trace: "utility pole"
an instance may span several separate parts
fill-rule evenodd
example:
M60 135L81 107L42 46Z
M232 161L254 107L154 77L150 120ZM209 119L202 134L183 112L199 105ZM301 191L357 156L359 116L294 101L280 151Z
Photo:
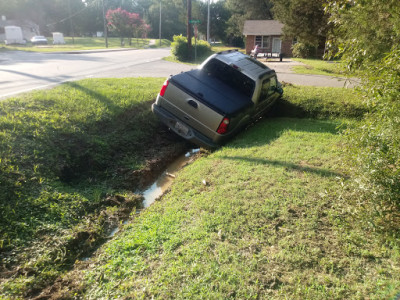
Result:
M161 30L162 14L162 5L160 0L160 14L159 18L160 16L159 21L159 44L161 48Z
M210 43L210 0L208 0L208 8L207 23L207 42Z
M187 31L188 49L188 58L190 61L192 56L191 54L192 50L191 39L191 4L191 0L187 0Z
M107 28L107 24L105 14L105 9L104 0L102 0L103 16L104 33L105 39L105 45L107 49L108 47L108 39Z
M72 38L73 44L75 44L74 41L74 29L72 20L71 5L71 0L68 1L69 16L70 26L72 34Z

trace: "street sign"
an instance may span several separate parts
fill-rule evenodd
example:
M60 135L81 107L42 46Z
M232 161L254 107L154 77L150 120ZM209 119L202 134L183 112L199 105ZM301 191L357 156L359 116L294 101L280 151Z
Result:
M199 24L202 22L199 20L189 20L189 24Z

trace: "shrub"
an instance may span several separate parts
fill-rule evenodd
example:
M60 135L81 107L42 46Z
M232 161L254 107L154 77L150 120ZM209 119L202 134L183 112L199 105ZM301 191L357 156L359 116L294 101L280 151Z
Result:
M292 46L292 51L293 57L300 58L307 58L312 57L313 53L315 50L315 48L311 46L304 43L299 42Z
M171 45L171 49L173 56L175 56L178 60L183 61L187 61L188 59L188 53L187 42L187 38L180 35L178 36L174 36L173 38L173 42Z
M350 160L356 175L354 182L355 194L359 202L355 215L360 215L360 212L367 212L366 216L361 220L367 225L371 224L389 234L399 235L400 213L400 118L400 106L399 102L400 94L400 48L399 44L400 32L400 23L399 18L393 17L398 15L399 9L398 0L381 1L327 1L326 10L330 16L333 33L328 45L333 45L347 65L349 71L358 71L358 76L362 77L362 87L367 95L370 112L366 117L362 124L348 133L349 139Z
M371 111L360 126L349 133L351 148L351 159L356 162L357 184L357 189L362 192L364 200L373 202L376 209L380 214L384 213L386 216L383 222L387 222L389 217L394 218L400 218L399 212L400 208L400 114L400 90L398 84L400 80L400 49L395 49L385 58L369 69L366 74L369 84L365 86L366 92L370 97L369 104Z
M171 44L172 50L171 50L176 59L180 61L189 61L188 48L187 38L181 35L177 36L173 36L173 43ZM201 40L197 40L197 50L196 48L198 58L204 58L212 53L211 48L211 47L209 43L205 41ZM194 59L194 51L195 42L193 37L192 42L192 59Z
M204 58L204 59L212 53L211 47L209 43L205 41L201 40L197 40L197 53L198 61L200 58L200 60ZM194 45L194 41L192 41L192 45Z

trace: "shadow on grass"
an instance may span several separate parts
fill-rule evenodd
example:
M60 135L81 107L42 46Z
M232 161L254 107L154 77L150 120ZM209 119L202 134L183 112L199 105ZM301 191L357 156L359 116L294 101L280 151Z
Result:
M344 175L339 173L324 169L320 169L312 167L308 167L295 164L283 161L266 159L261 159L239 156L222 156L219 158L230 160L235 160L244 161L252 163L282 167L290 169L301 172L313 173L322 177L341 177Z
M340 131L338 127L342 124L337 121L306 119L284 118L274 118L272 119L264 119L240 134L239 136L226 146L229 148L241 149L262 146L270 144L281 136L283 132L291 131L311 133L319 133L337 135ZM221 159L236 160L252 163L282 167L296 171L316 174L322 177L344 177L342 173L332 171L327 169L323 169L305 165L301 165L289 162L279 160L256 158L241 156L220 156Z
M85 93L89 96L94 98L97 99L104 104L110 109L114 111L118 112L118 106L113 103L110 99L99 93L91 89L85 87L81 85L76 82L65 82L64 85L66 85L70 87L81 91Z
M284 117L286 118L270 118L266 117L251 125L238 135L235 139L230 142L227 146L231 148L247 148L269 144L280 137L283 132L289 131L293 131L315 133L329 133L334 135L338 134L344 125L340 121L328 120L323 120L307 119Z
M352 104L354 103L343 103L337 104L333 102L324 103L324 101L319 97L315 96L299 104L295 104L284 98L283 98L274 106L269 115L276 117L306 118L325 120L340 118L362 119L367 112L367 108L363 106Z

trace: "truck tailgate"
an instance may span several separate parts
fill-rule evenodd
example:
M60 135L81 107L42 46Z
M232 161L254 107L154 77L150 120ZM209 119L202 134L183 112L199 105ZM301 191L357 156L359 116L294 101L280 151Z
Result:
M208 136L211 132L215 133L222 120L223 116L211 108L185 92L185 91L171 83L170 83L165 93L164 97L158 96L156 103L161 107L162 107L182 121L204 134Z

